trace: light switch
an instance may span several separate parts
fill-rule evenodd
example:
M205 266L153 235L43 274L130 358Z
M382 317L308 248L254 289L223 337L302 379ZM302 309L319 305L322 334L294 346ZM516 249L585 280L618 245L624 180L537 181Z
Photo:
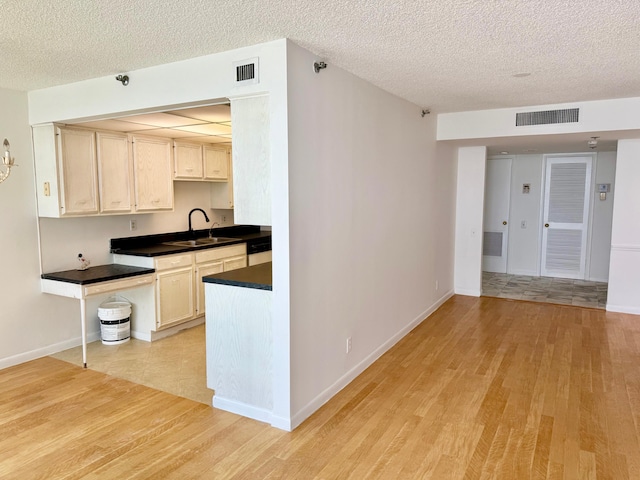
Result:
M527 224L526 220L522 220L521 223L521 227L522 229L526 229L527 228Z
M44 182L44 186L43 190L44 192L44 196L50 196L50 183L48 182Z

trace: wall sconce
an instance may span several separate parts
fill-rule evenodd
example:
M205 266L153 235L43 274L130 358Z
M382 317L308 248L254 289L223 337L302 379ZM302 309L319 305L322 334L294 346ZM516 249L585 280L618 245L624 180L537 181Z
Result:
M3 143L4 149L4 153L2 157L2 162L0 165L4 166L4 171L0 170L0 183L2 183L5 179L9 177L11 169L14 165L14 158L11 157L10 152L10 146L9 141L5 138Z

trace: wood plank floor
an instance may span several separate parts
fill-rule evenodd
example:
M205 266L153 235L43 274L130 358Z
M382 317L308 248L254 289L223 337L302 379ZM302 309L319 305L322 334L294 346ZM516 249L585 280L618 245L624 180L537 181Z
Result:
M322 479L640 479L640 317L591 309L488 298L454 297L297 429L288 433L187 400L47 357L0 371L0 479L228 479L260 479L267 478Z

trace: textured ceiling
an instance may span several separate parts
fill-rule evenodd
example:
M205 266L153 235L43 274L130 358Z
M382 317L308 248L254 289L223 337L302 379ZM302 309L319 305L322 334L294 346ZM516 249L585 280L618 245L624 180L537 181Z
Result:
M2 31L0 38L0 87L21 90L30 90L133 70L286 37L324 58L330 66L337 65L403 98L437 112L442 112L640 96L640 2L636 0L444 0L422 1L396 0L302 0L294 1L264 0L55 0L0 0ZM513 77L527 72L529 76Z

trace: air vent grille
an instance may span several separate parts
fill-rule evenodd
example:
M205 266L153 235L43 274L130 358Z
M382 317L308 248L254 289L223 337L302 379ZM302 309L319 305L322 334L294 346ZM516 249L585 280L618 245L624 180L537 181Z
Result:
M516 113L516 126L525 126L550 124L573 123L577 123L579 120L579 108L574 108L570 109L555 110L531 112Z
M252 58L244 61L234 62L235 72L235 80L236 84L255 84L259 83L258 74L258 58Z

